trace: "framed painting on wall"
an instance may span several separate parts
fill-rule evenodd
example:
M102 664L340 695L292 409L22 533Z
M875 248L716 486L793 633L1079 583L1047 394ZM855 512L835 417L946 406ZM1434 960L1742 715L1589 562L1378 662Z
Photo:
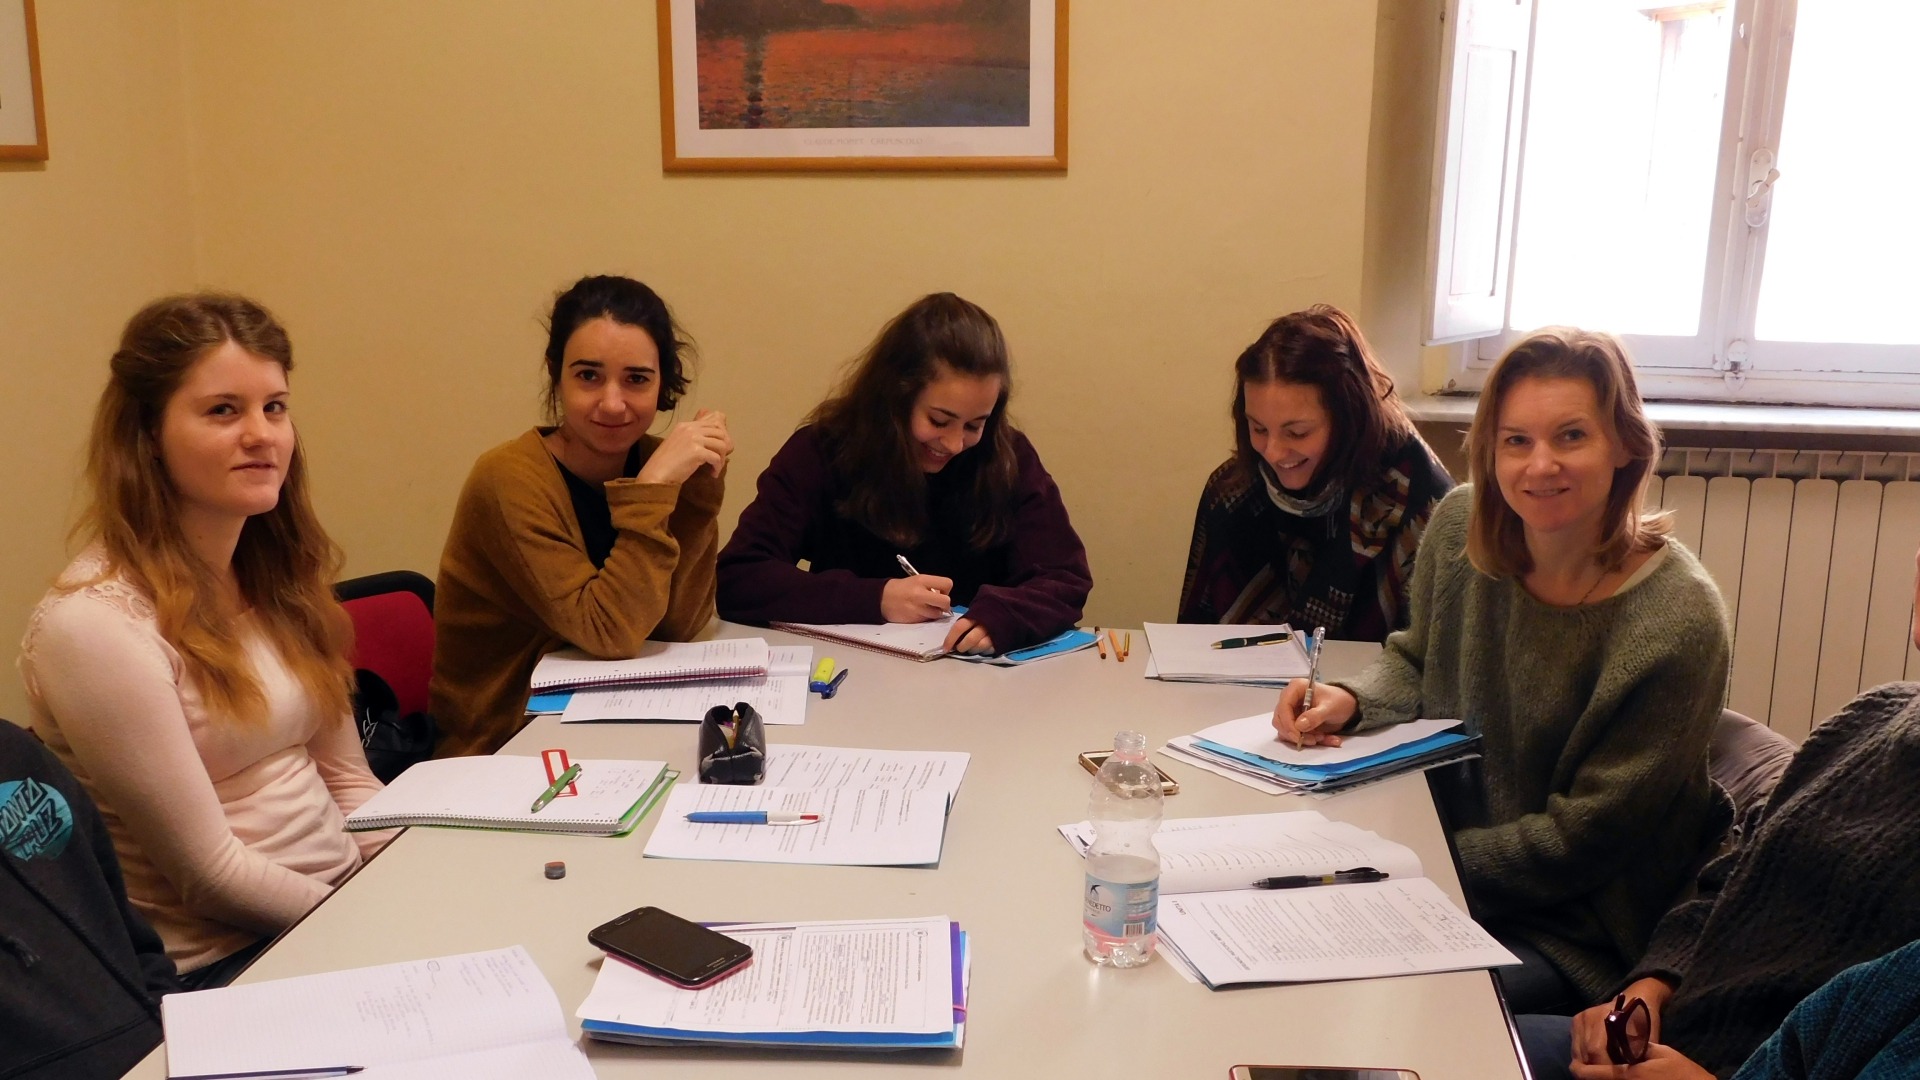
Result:
M1067 0L658 0L663 160L666 171L757 170L1065 170L1067 161Z
M46 160L48 156L37 43L34 0L0 0L0 160Z

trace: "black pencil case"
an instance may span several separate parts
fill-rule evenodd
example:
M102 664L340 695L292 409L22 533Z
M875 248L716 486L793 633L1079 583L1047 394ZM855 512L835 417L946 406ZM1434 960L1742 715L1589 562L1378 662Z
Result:
M756 785L764 778L766 766L766 741L763 718L748 704L743 702L732 706L716 706L708 710L700 724L698 740L698 776L702 783L741 785Z

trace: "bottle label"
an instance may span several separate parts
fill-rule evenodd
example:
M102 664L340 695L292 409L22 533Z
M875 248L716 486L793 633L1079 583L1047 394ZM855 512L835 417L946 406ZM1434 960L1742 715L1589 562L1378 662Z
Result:
M1128 883L1107 881L1090 873L1086 877L1084 919L1087 928L1099 935L1110 938L1135 938L1155 933L1157 925L1158 880Z

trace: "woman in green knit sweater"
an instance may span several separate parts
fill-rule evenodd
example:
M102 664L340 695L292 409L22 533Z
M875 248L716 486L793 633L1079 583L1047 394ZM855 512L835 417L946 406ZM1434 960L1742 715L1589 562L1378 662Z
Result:
M1730 649L1724 604L1696 557L1667 536L1664 517L1643 512L1642 492L1659 450L1623 349L1610 335L1551 328L1516 344L1489 375L1469 436L1471 483L1452 492L1436 510L1419 552L1410 595L1411 625L1388 638L1383 656L1357 678L1316 689L1312 708L1300 709L1307 685L1298 680L1283 692L1273 719L1282 736L1310 744L1338 744L1340 732L1381 727L1419 717L1457 717L1482 738L1482 760L1441 794L1475 912L1526 964L1502 974L1515 1012L1573 1011L1613 987L1643 952L1653 928L1725 825L1730 809L1707 780L1707 748L1724 700Z

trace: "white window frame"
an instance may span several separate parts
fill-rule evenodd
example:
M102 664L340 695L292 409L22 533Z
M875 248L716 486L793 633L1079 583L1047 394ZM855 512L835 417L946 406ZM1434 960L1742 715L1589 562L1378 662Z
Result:
M1920 346L1765 342L1755 338L1754 327L1771 198L1770 171L1784 113L1797 0L1733 0L1734 25L1714 199L1722 209L1710 221L1699 333L1690 338L1626 335L1644 397L1689 400L1920 407ZM1446 391L1478 391L1492 365L1522 334L1508 329L1515 223L1526 201L1520 152L1524 144L1534 5L1558 0L1447 0L1429 232L1426 345L1450 345ZM1509 50L1517 77L1506 102L1494 101L1484 88L1469 90L1470 67L1484 71L1489 50ZM1488 248L1498 252L1496 276L1473 275L1478 288L1461 289L1460 265L1484 268ZM1506 147L1498 166L1483 156L1492 146ZM1486 186L1488 173L1496 173L1503 188L1496 193ZM1486 207L1498 204L1498 220L1489 224Z

